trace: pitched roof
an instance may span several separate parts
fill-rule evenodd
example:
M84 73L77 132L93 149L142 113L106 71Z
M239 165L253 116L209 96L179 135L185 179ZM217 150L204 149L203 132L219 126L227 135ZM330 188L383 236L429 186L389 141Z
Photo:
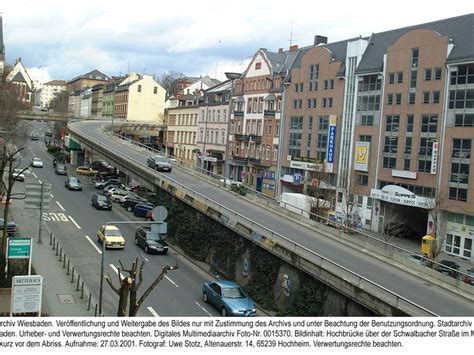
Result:
M89 79L107 81L111 79L109 77L98 70L93 70L85 74L80 75L70 80L69 83L82 79Z
M44 85L59 86L66 86L66 81L62 80L54 80L50 81L44 84Z
M461 16L442 20L393 30L375 34L370 38L370 42L356 71L357 74L376 72L381 71L383 66L383 58L388 46L393 45L400 37L409 32L418 29L427 29L435 31L444 36L449 36L455 46L448 56L447 62L455 62L474 59L474 42L473 38L474 28L474 13Z

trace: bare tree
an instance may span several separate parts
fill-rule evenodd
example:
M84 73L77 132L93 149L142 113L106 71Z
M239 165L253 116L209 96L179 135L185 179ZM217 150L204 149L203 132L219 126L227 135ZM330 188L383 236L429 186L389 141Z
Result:
M52 100L49 105L49 108L54 110L54 112L64 113L68 113L69 96L69 92L66 90L62 91L57 92Z
M119 300L117 316L125 316L129 297L130 298L129 311L128 316L136 316L137 312L144 301L161 280L162 280L168 271L178 269L178 265L172 266L166 265L150 286L147 289L139 299L138 296L138 291L143 282L143 276L144 262L142 258L140 264L137 257L128 270L124 268L120 260L119 259L120 266L117 273L119 281L120 287L115 287L109 274L106 275L105 279L109 285L118 296L119 294ZM128 276L123 276L121 271L128 272Z
M327 213L325 213L330 207L330 200L333 196L334 192L330 183L330 174L321 170L313 173L313 180L311 186L307 187L306 194L308 197L308 201L310 208L311 215L309 216L313 219L320 221L322 217L327 218Z
M441 197L439 193L437 193L434 199L434 204L433 209L430 210L429 229L428 234L435 238L430 242L430 257L435 261L443 250L443 248L446 236L446 219L442 212L441 207L442 202Z
M342 195L342 202L340 202L342 213L342 223L344 227L348 227L352 226L354 222L357 222L360 217L358 215L358 211L357 196L354 192L354 179L350 179L344 186L339 188L339 191Z
M179 88L179 80L184 78L186 76L182 73L171 71L162 74L160 78L157 80L160 85L165 89L167 93L166 97L167 99L178 94Z

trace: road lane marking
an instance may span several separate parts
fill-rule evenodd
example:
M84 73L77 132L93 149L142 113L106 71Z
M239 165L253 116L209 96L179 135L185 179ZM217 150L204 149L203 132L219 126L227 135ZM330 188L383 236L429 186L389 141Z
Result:
M102 254L102 252L95 244L88 235L85 235L85 237L91 244L96 250L99 254Z
M33 171L32 174L35 178L39 178L38 177Z
M180 287L178 285L167 276L165 275L164 277L170 282L177 287Z
M39 184L43 184L44 183L40 180L38 180Z
M50 194L50 197L53 198L54 198L54 195Z
M210 316L212 317L214 316L210 313L203 307L197 302L194 303L199 307L206 313Z
M155 317L160 317L156 311L151 307L147 307L147 308L151 314Z
M64 207L57 201L55 201L58 206L64 211L66 211Z
M81 228L77 223L72 217L72 216L69 215L69 218L78 229L82 229Z
M116 274L118 274L119 273L117 267L116 268L113 264L109 264L109 265ZM120 274L120 278L123 280L125 277L121 272Z

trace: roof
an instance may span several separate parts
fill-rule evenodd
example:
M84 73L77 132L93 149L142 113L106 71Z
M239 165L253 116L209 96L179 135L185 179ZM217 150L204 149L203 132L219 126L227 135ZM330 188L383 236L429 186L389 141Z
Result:
M204 91L205 94L210 93L227 91L231 90L232 84L232 80L230 79L223 82L213 86Z
M452 40L454 47L448 57L447 62L456 62L474 59L474 42L473 38L474 28L474 14L470 14L417 25L374 34L370 37L370 42L356 71L357 74L361 74L382 71L383 67L383 58L388 46L393 45L400 37L409 32L418 29L427 29L435 31L443 36L447 36Z
M70 83L81 79L87 79L98 80L107 81L111 79L109 77L98 70L93 70L85 74L80 75L74 78L69 81Z
M264 48L260 50L263 51L271 66L274 74L279 73L284 73L291 68L295 59L297 55L298 51L271 52Z
M62 80L54 80L50 81L44 84L44 85L59 86L66 86L66 81Z

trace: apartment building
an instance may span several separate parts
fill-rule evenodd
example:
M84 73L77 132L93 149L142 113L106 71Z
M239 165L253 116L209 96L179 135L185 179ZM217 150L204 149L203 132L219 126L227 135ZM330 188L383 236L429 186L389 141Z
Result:
M199 102L202 98L201 93L193 95L189 94L180 96L179 99L175 98L178 102L168 109L167 116L167 129L165 143L166 153L176 157L190 164L197 165L197 137L199 109Z
M232 96L231 126L229 136L229 155L230 173L229 177L237 181L241 181L247 186L272 197L276 196L278 183L277 166L280 136L280 118L282 106L283 82L297 53L298 46L292 46L289 51L281 50L277 53L262 49L258 50L240 79L236 80Z
M226 155L227 135L229 119L229 109L232 84L232 80L228 80L204 91L202 100L199 104L199 113L197 125L197 132L198 132L196 145L198 150L197 155L198 158L197 165L203 169L218 175L223 175L225 166Z
M90 88L98 84L103 84L107 83L110 79L109 77L98 70L93 70L85 74L80 75L68 81L67 86L67 90L70 92L77 90L81 90L86 88Z
M89 88L82 91L80 98L81 96L80 103L80 117L84 118L88 118L91 117L92 103L92 88Z
M140 75L136 73L130 73L130 75L119 84L115 89L114 107L115 117L119 119L134 121L145 121L160 124L164 123L164 112L166 91L149 75Z
M96 118L102 118L103 101L105 84L97 84L92 87L91 92L92 90L91 105L91 117Z
M57 94L67 89L66 81L62 80L53 80L38 86L41 86L35 90L35 105L39 105L44 108L48 108L50 104Z

